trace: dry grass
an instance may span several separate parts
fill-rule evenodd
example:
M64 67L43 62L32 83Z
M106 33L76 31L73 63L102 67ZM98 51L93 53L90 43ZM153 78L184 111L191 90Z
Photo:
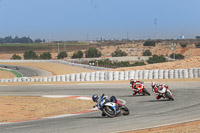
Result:
M12 73L8 71L6 71L0 70L0 79L7 79L12 78L17 76Z
M75 99L69 98L47 98L41 97L21 96L1 96L0 99L0 105L1 109L0 114L0 122L18 121L23 120L34 119L59 115L66 114L70 114L87 110L87 109L91 109L94 104L92 101Z

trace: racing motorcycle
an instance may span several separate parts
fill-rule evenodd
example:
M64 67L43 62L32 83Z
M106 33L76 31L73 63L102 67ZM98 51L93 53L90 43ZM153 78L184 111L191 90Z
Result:
M173 95L171 90L163 86L162 88L161 86L158 90L160 96L161 94L161 97L165 98L163 99L167 98L168 100L172 100L173 101L174 100Z
M147 95L150 96L150 94L145 87L143 83L136 83L133 88L135 92L143 95Z
M101 102L100 102L98 106L97 104L98 109L102 111L105 117L106 116L110 117L112 118L121 115L119 114L125 115L129 115L129 109L124 105L123 104L120 108L117 103L111 102L105 97L104 98L104 93L101 97Z

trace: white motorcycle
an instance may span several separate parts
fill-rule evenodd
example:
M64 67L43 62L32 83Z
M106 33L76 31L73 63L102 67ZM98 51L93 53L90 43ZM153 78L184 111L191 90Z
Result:
M129 115L129 109L124 105L123 104L120 108L117 103L111 102L106 98L105 99L104 95L101 96L101 101L99 105L98 104L98 109L102 111L103 113L104 114L109 117L111 117L111 118L120 115L118 114Z
M162 87L158 89L158 91L161 96L161 97L165 98L169 98L168 99L173 101L174 100L173 95L170 89L169 89L165 87Z

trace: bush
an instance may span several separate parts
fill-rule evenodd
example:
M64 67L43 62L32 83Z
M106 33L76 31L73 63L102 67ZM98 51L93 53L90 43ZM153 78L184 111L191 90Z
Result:
M119 49L115 49L117 50L113 52L115 53L110 54L113 56L111 57L116 57L127 56L127 53Z
M181 44L179 45L183 48L187 47L187 44Z
M83 52L81 51L80 51L73 53L72 59L73 58L82 58L83 56Z
M180 59L184 59L184 56L181 54L175 54L175 59L182 60ZM174 55L173 52L170 56L170 58L174 59Z
M47 52L40 54L40 59L52 59L51 53L50 52Z
M143 52L143 56L151 56L152 54L150 50L146 50Z
M17 60L21 60L21 57L19 55L13 54L12 58L10 59Z
M38 59L38 57L36 53L34 51L30 50L29 51L25 51L24 56L23 54L24 58L25 59Z
M66 52L67 51L63 51L59 53L57 57L59 59L63 59L68 56Z
M200 48L200 43L194 45L196 45L196 48Z
M136 62L132 65L134 66L138 66L147 65L143 62Z
M86 52L85 50L86 55L86 59L87 58L100 57L101 56L101 52L99 51L95 48L89 48Z
M146 61L150 64L158 63L165 62L166 62L166 58L162 55L161 56L155 55L152 56L154 57L150 57L149 60Z
M142 45L145 46L155 46L156 42L155 41L147 40L149 41L144 41L146 42Z

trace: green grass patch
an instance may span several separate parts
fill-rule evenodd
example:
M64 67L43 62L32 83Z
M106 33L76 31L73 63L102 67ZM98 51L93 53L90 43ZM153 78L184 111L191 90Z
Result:
M15 71L11 70L0 69L0 70L5 71L7 71L13 73L15 75L17 76L15 77L21 77L23 76L19 73Z

